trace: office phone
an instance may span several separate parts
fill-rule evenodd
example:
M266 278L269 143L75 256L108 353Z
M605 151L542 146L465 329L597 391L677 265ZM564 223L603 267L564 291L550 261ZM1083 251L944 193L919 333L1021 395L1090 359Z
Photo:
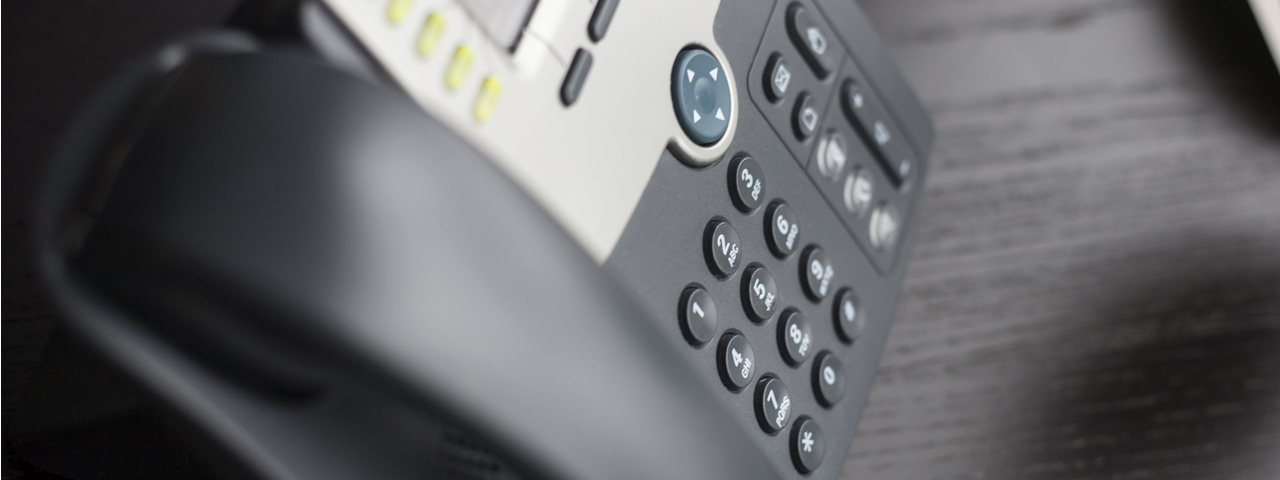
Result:
M849 0L595 0L328 0L247 2L222 31L204 32L170 43L126 68L83 112L55 156L40 204L36 239L43 278L66 323L20 403L11 438L20 458L36 467L74 478L836 478L851 444L897 300L932 136L930 121L856 6Z

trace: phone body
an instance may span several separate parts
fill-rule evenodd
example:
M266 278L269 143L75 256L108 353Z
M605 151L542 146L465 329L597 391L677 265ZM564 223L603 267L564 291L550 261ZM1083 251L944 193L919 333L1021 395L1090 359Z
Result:
M867 397L896 303L932 139L929 119L853 2L829 0L703 2L598 0L594 3L551 0L494 2L329 0L321 2L264 2L244 8L232 23L250 33L158 58L159 73L145 94L116 95L124 106L99 108L101 128L70 140L62 156L94 156L74 148L107 137L133 148L110 175L87 174L54 192L108 184L92 195L100 213L76 236L74 256L46 262L46 273L65 306L82 343L120 367L113 373L167 412L235 467L220 474L282 478L415 468L592 478L597 473L667 458L669 465L635 475L836 478ZM229 196L255 167L201 156L228 143L185 138L193 132L236 139L250 134L216 122L290 94L275 66L293 57L260 54L285 44L349 78L297 83L299 92L321 94L336 106L307 108L306 100L246 118L301 125L292 145L327 144L310 155L336 159L326 183L263 190L287 208L242 204L262 224L203 230L226 219L203 210ZM68 469L50 446L67 438L48 432L119 411L30 399L28 459ZM347 299L372 285L430 285L427 319ZM389 157L414 149L442 161L426 172L368 173L351 156ZM385 390L373 395L335 387L325 368L336 357L345 368L374 370ZM558 413L492 394L479 378L503 379L573 408ZM27 399L57 398L78 369L54 349L49 376ZM596 427L605 418L637 431L632 457L614 459ZM254 87L277 94L213 107L199 103L207 88L219 84ZM442 242L445 232L409 229L416 219L383 224L384 216L413 215L404 204L435 210L428 216L466 232ZM318 456L342 441L335 431L359 431L380 447ZM536 374L516 375L503 363L466 362L506 351ZM421 256L422 265L449 274L414 280L398 269ZM399 341L416 335L433 342L451 334L458 338L428 353ZM422 404L384 399L407 385L423 385ZM261 447L273 438L315 442L315 451ZM50 238L69 222L65 203L50 209ZM341 242L313 240L352 231L395 233ZM387 124L405 108L424 113L430 122ZM416 235L441 243L424 252L394 239ZM131 315L148 318L138 332L104 319ZM322 391L344 391L345 407L310 399ZM378 326L325 311L396 319ZM261 320L246 312L272 311L296 321ZM519 320L546 326L509 336ZM179 165L201 175L172 167L176 151L196 158ZM303 162L279 170L303 173L316 166ZM114 304L115 315L78 304ZM306 325L335 316L317 335ZM276 147L272 136L245 157ZM351 218L343 201L369 209ZM422 466L409 460L414 452L431 452ZM334 419L345 415L360 419L358 429ZM479 326L448 326L469 315ZM181 210L181 220L149 222ZM157 193L155 184L190 187ZM219 201L185 198L203 191ZM379 197L347 199L351 190ZM366 281L318 282L331 276Z

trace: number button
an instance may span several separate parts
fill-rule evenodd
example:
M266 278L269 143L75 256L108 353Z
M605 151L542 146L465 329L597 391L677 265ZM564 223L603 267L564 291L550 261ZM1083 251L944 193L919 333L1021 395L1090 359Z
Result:
M730 165L729 191L734 204L741 212L750 213L763 203L765 188L764 175L759 164L749 156L741 156L733 160Z
M784 203L779 201L770 205L766 212L765 238L771 252L780 259L785 258L794 252L798 244L798 235L799 231L798 218L792 209Z
M806 294L813 302L820 302L829 292L831 282L834 275L834 269L830 261L821 248L815 245L811 245L807 248L802 257L800 265L802 286Z
M830 351L823 351L818 356L814 364L812 378L815 395L819 403L825 407L829 408L835 405L844 395L844 381L841 362Z
M740 265L740 236L734 227L726 221L717 219L710 222L705 230L704 251L708 265L713 274L719 277L724 278L736 273Z
M749 385L754 375L755 365L753 350L746 338L740 334L731 332L725 334L720 341L717 354L720 376L726 387L735 392L740 390Z
M760 380L756 389L755 398L757 418L762 428L769 433L773 433L783 429L788 423L791 410L791 401L788 390L780 379L773 377L767 377Z
M798 420L792 429L791 438L791 451L794 467L801 473L809 473L814 471L821 465L825 452L824 438L821 429L814 420L805 417Z
M847 343L852 343L860 336L865 326L865 319L860 307L858 299L851 289L846 287L839 292L834 303L834 310L833 314L836 330L840 339Z
M680 322L682 331L687 341L695 347L705 344L713 338L718 326L718 318L715 304L708 292L703 287L693 286L686 289L681 296L680 303Z
M758 323L766 322L776 312L779 299L775 280L769 272L762 266L754 265L748 268L747 272L743 277L742 290L741 294L744 308L749 318Z
M812 351L812 343L811 330L807 321L799 311L793 310L787 310L782 316L778 326L778 341L780 350L785 361L792 366L798 366L808 359Z

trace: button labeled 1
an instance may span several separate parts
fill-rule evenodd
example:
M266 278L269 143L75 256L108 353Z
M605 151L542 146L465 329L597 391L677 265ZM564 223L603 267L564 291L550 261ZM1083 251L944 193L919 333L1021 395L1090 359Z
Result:
M718 318L715 304L710 295L703 287L693 286L686 289L681 296L680 303L680 322L682 331L687 341L694 346L701 346L712 339L718 327Z

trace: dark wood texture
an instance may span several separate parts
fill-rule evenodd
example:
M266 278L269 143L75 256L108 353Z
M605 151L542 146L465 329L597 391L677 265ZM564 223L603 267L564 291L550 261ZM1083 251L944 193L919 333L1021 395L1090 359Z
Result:
M939 134L904 293L869 405L842 478L1280 478L1280 83L1242 0L860 0L934 117ZM122 61L168 36L222 20L234 1L75 2L43 0L5 5L4 176L3 388L5 415L48 335L53 322L32 281L24 240L32 179L75 107ZM43 478L6 457L4 478Z
M860 0L934 118L938 135L905 287L874 390L841 478L1280 478L1280 83L1244 1L1014 0Z

